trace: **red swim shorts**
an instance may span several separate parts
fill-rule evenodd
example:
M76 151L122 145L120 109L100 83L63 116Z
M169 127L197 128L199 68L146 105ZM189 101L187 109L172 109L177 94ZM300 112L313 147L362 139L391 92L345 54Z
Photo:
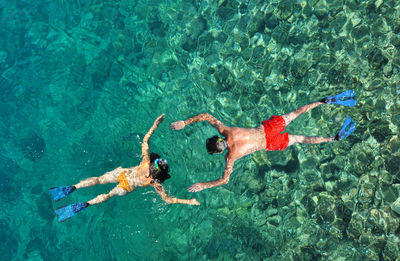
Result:
M272 116L271 118L262 122L262 124L264 128L266 139L266 150L272 151L279 150L283 150L287 148L289 141L289 133L287 132L281 134L285 129L286 125L285 120L280 116Z

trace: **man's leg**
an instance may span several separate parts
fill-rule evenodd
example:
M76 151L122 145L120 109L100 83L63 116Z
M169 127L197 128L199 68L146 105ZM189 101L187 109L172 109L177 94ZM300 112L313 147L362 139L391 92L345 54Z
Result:
M295 110L287 114L281 115L281 116L285 121L286 126L290 124L289 123L295 119L300 115L307 112L312 109L320 105L324 104L323 102L319 101L316 102L302 106Z
M335 141L335 137L314 137L299 135L293 135L289 134L289 142L288 147L297 143L310 144L317 144L327 142L331 142Z
M73 186L77 189L80 188L93 186L97 184L117 183L118 176L123 170L123 168L119 167L99 177L92 177L84 180Z

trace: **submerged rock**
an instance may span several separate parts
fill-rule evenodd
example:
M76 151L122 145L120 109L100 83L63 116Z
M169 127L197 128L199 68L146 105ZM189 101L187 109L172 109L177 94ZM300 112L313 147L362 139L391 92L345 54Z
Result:
M334 16L338 13L343 10L345 0L331 0L327 2L327 3L329 10L330 11L332 16Z
M347 235L351 237L352 239L357 240L358 240L364 229L364 223L365 219L364 215L366 215L362 212L353 212L352 216L346 231Z
M204 18L203 16L198 16L192 20L188 26L184 35L182 38L181 46L184 50L189 51L193 51L196 47L197 49L197 42L198 38L207 28L207 22Z
M374 49L370 51L367 57L370 64L373 69L379 69L388 63L388 60L384 55L380 49Z
M365 25L361 25L356 27L352 30L352 35L356 40L360 40L365 37L369 35L369 28ZM360 20L357 20L357 22L360 22ZM355 23L357 23L353 21L353 25Z
M396 156L398 155L394 156L389 156L385 158L385 162L386 168L389 173L394 176L398 176L400 172L400 156Z
M275 11L276 16L280 19L282 20L286 20L287 19L293 14L295 2L290 0L282 0L284 1L280 1Z
M385 209L371 209L366 219L368 223L366 226L367 227L371 228L375 235L379 235L390 234L395 233L399 226L398 221L390 215L390 212L387 206Z
M32 133L20 140L20 147L25 157L33 161L37 160L38 159L45 153L46 149L46 144L43 138L39 136L35 133Z
M237 7L238 5L236 1L224 1L224 3L218 7L217 13L222 20L227 21L225 20L230 20L237 12Z
M323 19L327 16L329 11L328 8L327 2L324 0L320 0L314 7L314 13L319 19Z
M400 215L400 196L396 201L392 203L390 207L391 207L391 209L399 215Z
M376 177L368 175L362 175L364 176L360 177L359 185L358 200L361 205L366 208L373 202L375 191L378 179Z
M383 258L386 260L399 260L400 258L400 239L398 235L392 235L394 234L390 235L386 238L386 244L383 251Z

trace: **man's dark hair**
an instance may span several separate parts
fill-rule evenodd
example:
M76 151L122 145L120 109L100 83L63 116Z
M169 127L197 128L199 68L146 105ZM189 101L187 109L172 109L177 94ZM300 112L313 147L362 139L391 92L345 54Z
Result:
M161 159L161 158L158 154L150 152L150 174L154 180L155 182L162 183L167 179L171 176L168 174L169 170L168 164L166 160ZM155 162L158 158L157 165L157 167L155 163Z
M224 143L222 142L221 141L222 138L218 136L214 136L210 138L206 141L207 152L210 154L218 153L222 153L225 149Z

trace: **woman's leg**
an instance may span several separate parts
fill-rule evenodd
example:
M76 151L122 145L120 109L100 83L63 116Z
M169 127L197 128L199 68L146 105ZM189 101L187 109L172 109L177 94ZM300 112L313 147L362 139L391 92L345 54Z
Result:
M80 202L56 209L55 212L58 216L58 222L62 222L73 216L77 213L88 207L88 206L101 203L116 195L122 196L128 193L124 190L118 186L115 186L109 193L105 194L98 195L97 197L87 202Z
M125 195L129 192L125 190L118 186L115 186L110 192L106 194L101 194L96 197L93 199L87 202L90 205L98 204L102 203L107 200L116 195L121 196Z
M123 168L119 167L99 177L92 177L84 180L73 186L76 188L80 188L93 186L97 184L117 183L118 182L117 180L119 175L123 170Z
M297 143L310 144L317 144L327 142L331 142L335 141L335 137L314 137L299 135L293 135L289 134L289 142L288 147Z
M319 101L316 102L302 106L295 110L287 114L281 115L282 118L284 118L286 126L290 124L289 123L295 119L300 115L307 112L312 109L320 105L324 104L323 102Z

